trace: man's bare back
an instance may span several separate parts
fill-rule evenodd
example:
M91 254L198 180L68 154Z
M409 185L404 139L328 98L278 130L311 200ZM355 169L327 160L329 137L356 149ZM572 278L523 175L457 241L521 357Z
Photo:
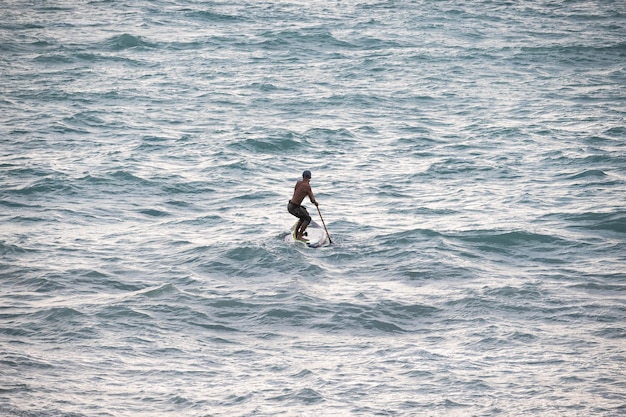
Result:
M315 199L308 179L298 180L294 188L294 193L291 201L293 204L300 205L306 196L308 195L311 201L315 203Z

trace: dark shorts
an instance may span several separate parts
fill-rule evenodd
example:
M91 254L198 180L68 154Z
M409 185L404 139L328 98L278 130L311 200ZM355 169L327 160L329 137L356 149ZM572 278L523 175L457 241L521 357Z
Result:
M289 201L287 208L288 208L288 212L296 217L297 217L302 221L310 224L312 219L311 218L308 212L304 206L300 206L292 203Z

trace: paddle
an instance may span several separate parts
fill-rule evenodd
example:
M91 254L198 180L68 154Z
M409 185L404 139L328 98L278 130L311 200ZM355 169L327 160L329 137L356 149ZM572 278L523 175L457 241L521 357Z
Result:
M323 225L325 230L328 237L329 243L332 244L332 240L330 236L326 226L320 210L319 208L320 207L316 205L316 207Z

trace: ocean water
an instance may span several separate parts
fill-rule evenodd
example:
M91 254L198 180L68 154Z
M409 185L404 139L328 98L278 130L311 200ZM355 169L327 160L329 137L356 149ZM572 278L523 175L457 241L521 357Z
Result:
M616 416L626 414L626 3L615 1L412 1L408 0L284 1L244 0L30 1L2 0L0 20L0 416ZM285 209L294 184L304 169L313 171L312 185L334 245L314 250L282 241L294 219ZM321 221L313 205L308 204L314 220Z

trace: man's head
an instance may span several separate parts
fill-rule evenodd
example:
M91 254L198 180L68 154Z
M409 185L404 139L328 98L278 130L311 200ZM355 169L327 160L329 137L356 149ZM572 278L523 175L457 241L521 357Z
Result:
M303 178L306 179L311 179L311 172L309 170L305 170L302 175Z

